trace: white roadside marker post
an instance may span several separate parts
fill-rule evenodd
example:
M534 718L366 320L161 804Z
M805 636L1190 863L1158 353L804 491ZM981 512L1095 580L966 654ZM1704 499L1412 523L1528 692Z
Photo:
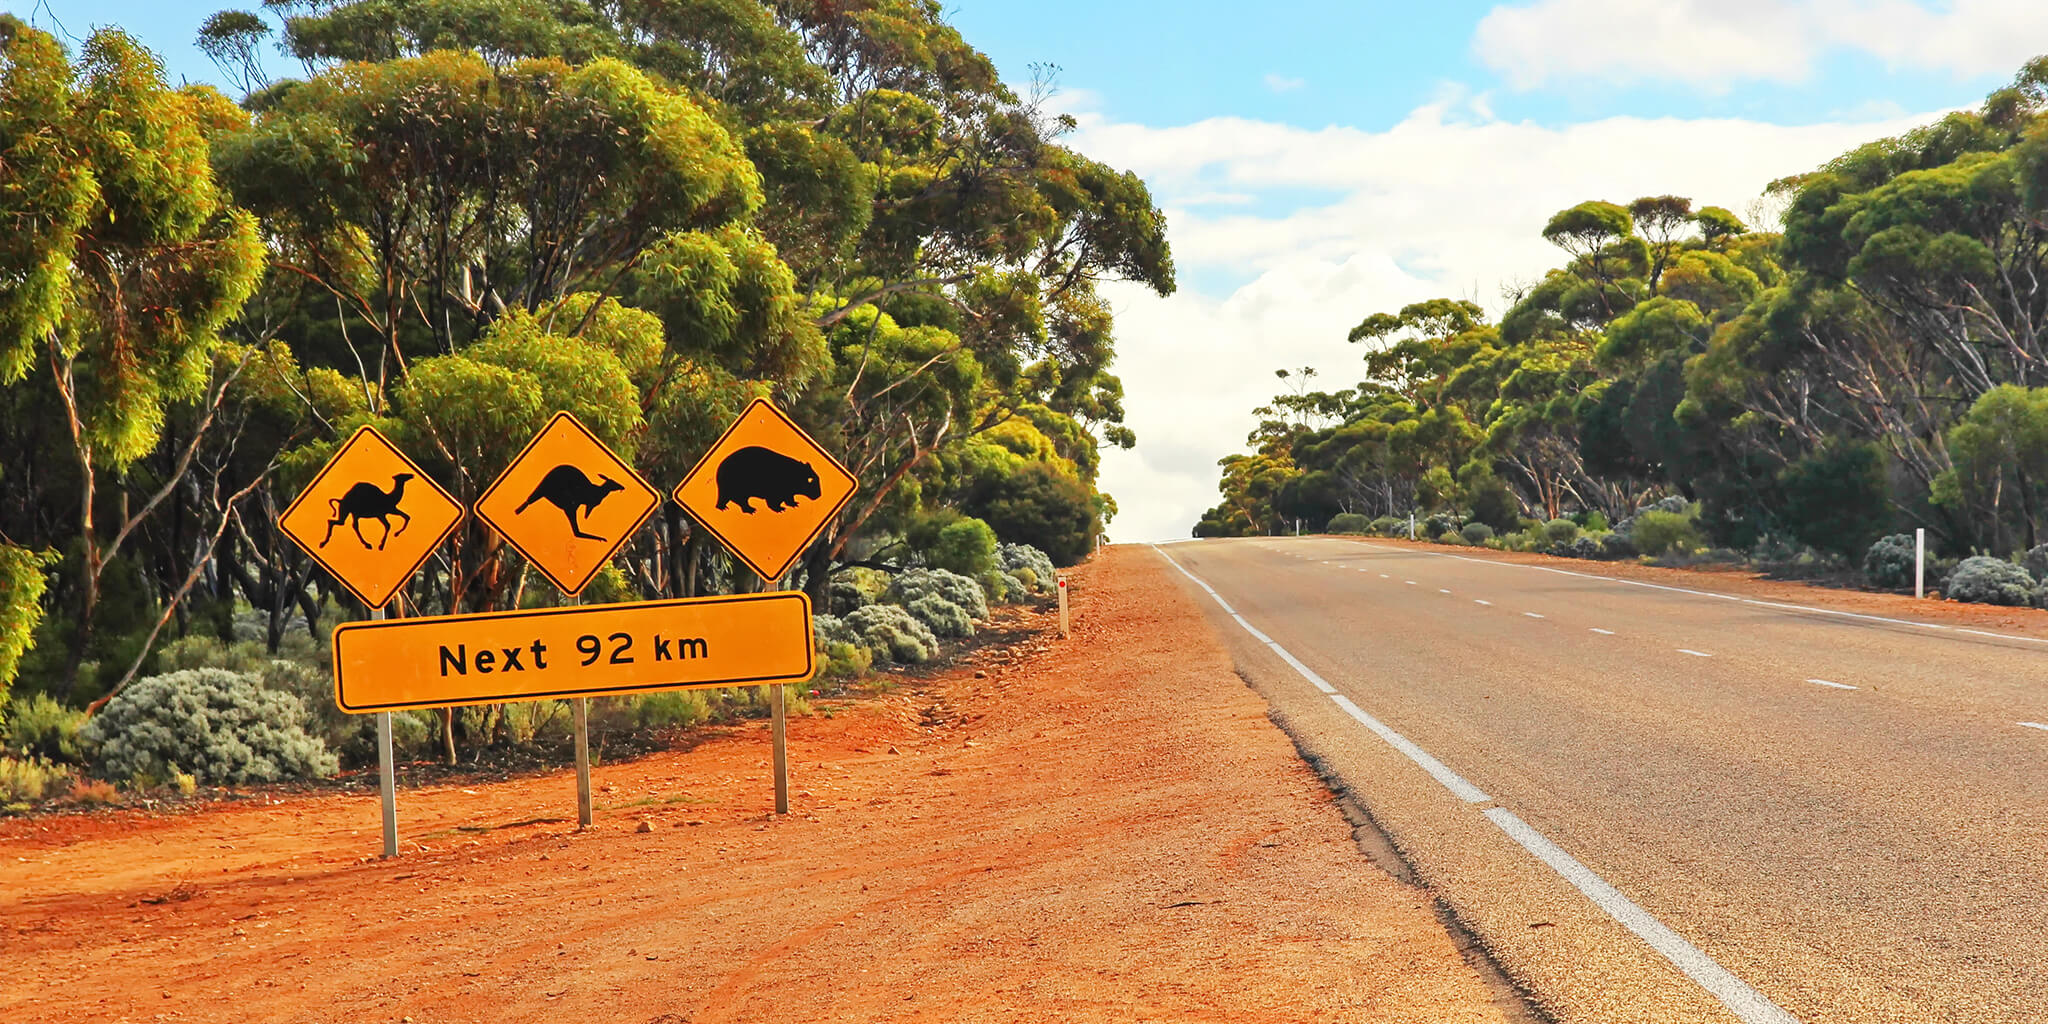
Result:
M1064 639L1068 637L1070 632L1070 624L1068 604L1068 583L1065 574L1057 575L1056 585L1060 623L1060 637Z
M1915 591L1916 600L1924 598L1925 528L1916 528Z
M1416 524L1414 511L1411 509L1408 519L1408 539L1412 541L1416 539Z

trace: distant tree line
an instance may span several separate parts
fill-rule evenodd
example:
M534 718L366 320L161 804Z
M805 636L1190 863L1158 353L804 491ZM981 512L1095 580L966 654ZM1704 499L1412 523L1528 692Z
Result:
M1773 542L1855 557L1893 528L1924 526L1943 549L2011 554L2048 543L2048 57L2040 58L1974 110L1851 150L1817 170L1774 181L1766 196L1782 210L1782 230L1756 230L1729 211L1673 196L1586 202L1555 214L1542 232L1567 258L1539 281L1516 290L1496 323L1474 302L1440 298L1365 318L1348 337L1366 348L1364 381L1340 392L1312 391L1284 370L1294 388L1263 409L1248 452L1222 459L1222 501L1193 527L1198 537L1286 532L1297 518L1319 527L1341 513L1371 518L1439 513L1502 533L1564 516L1618 523L1661 497L1697 501L1698 526L1714 544L1745 550Z

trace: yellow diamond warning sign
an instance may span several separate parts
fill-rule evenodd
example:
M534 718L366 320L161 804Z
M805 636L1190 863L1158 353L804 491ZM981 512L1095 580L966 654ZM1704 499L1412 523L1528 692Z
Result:
M661 500L652 487L566 411L557 413L476 502L475 513L495 529L537 569L565 593L578 594L618 548L634 534Z
M382 607L450 533L462 517L462 507L375 429L366 425L350 437L280 517L278 527L355 596L372 608Z
M823 527L847 504L857 488L855 477L769 401L756 398L673 492L673 499L761 577L770 581L781 577Z

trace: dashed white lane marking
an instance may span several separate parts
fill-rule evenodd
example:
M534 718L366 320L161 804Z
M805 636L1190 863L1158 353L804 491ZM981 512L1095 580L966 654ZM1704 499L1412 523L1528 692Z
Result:
M1439 593L1445 594L1449 594L1453 593L1450 590L1446 589L1439 588Z
M1411 580L1406 580L1403 582L1407 585L1418 585L1417 581Z
M2048 731L2048 724L2033 722L2018 722L2020 726L2046 731Z
M1475 599L1475 603L1482 606L1491 606L1491 602L1479 599Z
M1653 948L1748 1024L1798 1024L1797 1020L1758 991L1722 967L1708 955L1661 922L1506 808L1495 806L1484 811L1485 816L1522 847L1560 875L1605 912ZM1474 804L1491 802L1491 798L1442 762L1360 708L1234 611L1212 587L1155 546L1154 550L1174 568L1202 588L1247 631L1271 649L1341 709L1405 755L1463 801ZM2047 730L2048 725L2023 723Z
M1536 619L1543 619L1547 617L1544 615L1532 612L1524 612L1523 614L1528 617Z
M1847 690L1856 690L1858 687L1817 678L1809 678L1806 681L1812 684L1828 687Z
M1615 635L1614 631L1596 627L1592 627L1588 631L1603 635Z
M1678 652L1701 658L1712 657L1712 655L1708 653L1690 649L1682 648L1678 648Z
M1421 554L1498 567L1526 569L1616 584L1641 587L1740 603L1769 608L1905 626L1943 632L1964 633L1993 638L2048 645L2048 638L2033 637L1955 627L1925 622L1841 611L1809 606L1752 599L1722 594L1529 564L1504 562L1423 550ZM1410 554L1417 553L1411 550L1391 549L1371 544L1360 544L1364 548L1377 551Z
M1391 578L1388 574L1384 573L1378 573L1379 577L1384 579Z
M1754 988L1726 970L1704 952L1658 920L1506 808L1494 807L1484 812L1504 833L1547 865L1618 922L1638 936L1748 1024L1797 1024L1796 1019Z

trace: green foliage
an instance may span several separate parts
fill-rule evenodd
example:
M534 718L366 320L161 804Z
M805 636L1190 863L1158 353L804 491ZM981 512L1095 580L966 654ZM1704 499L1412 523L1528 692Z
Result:
M1637 516L1628 535L1634 547L1643 554L1653 556L1688 553L1702 547L1703 541L1692 514L1652 509Z
M1033 463L992 483L962 509L986 522L1001 539L1036 547L1061 566L1073 565L1092 552L1097 528L1096 515L1089 488L1078 479L1044 463Z
M999 564L998 542L995 532L983 521L970 517L961 517L941 527L932 545L922 553L931 566L963 576L978 578L994 572Z
M1057 572L1049 556L1039 549L1027 544L1004 542L999 549L999 558L1002 569L1022 586L1027 592L1049 593L1055 584Z
M1579 524L1569 519L1557 518L1547 522L1542 527L1545 538L1549 543L1556 545L1570 544L1579 534L1580 530Z
M1473 522L1467 524L1459 531L1459 535L1469 544L1480 545L1495 538L1495 533L1492 527L1482 522Z
M19 758L9 755L0 755L0 810L25 810L31 805L57 795L67 788L74 778L74 771L67 765L51 763L37 757Z
M823 646L826 661L821 673L828 678L846 680L862 678L870 673L874 659L874 653L862 643L836 642Z
M1340 513L1330 519L1326 527L1326 532L1341 534L1364 534L1371 530L1373 525L1373 521L1364 515L1353 513Z
M112 780L168 782L181 771L211 784L244 784L329 775L337 769L336 759L317 738L305 732L306 707L296 696L264 689L256 676L204 667L140 679L117 696L79 731L79 738L89 751L95 775Z
M1963 560L1949 577L1944 590L1945 595L1952 600L2000 605L2026 606L2034 603L2037 582L2025 569L2008 561L1986 556L1975 556Z
M8 707L4 724L0 724L0 752L21 758L33 758L57 764L77 764L83 762L77 735L86 718L83 711L66 707L44 693L25 698L16 697Z
M1914 577L1916 550L1915 536L1908 534L1894 534L1881 537L1871 544L1865 554L1862 565L1865 576L1872 585L1883 589L1898 590L1911 586Z
M4 700L19 668L21 657L33 643L43 616L42 598L47 584L46 569L58 560L54 552L38 552L0 542L0 700Z
M1383 536L1405 536L1406 530L1406 520L1388 516L1382 516L1371 521L1369 529L1372 534Z
M960 605L935 595L929 595L911 600L904 607L916 619L931 629L934 634L940 637L962 638L973 635L974 630L972 620L967 610Z

